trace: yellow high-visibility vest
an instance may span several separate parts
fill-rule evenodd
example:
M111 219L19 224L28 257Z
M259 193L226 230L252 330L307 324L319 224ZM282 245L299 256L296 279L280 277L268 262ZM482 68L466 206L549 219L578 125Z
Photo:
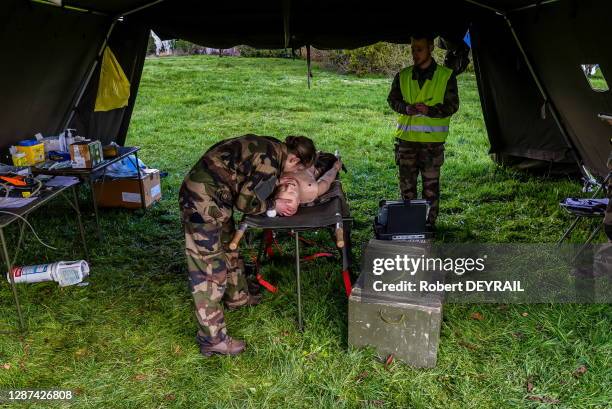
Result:
M421 89L417 80L412 78L413 70L413 66L403 69L400 73L400 87L404 101L408 104L422 103L429 106L435 105L439 103L443 103L447 84L453 72L451 69L438 65L431 80L426 79ZM445 142L449 129L450 117L440 118L433 118L422 115L413 115L399 114L395 136L400 139L415 142Z

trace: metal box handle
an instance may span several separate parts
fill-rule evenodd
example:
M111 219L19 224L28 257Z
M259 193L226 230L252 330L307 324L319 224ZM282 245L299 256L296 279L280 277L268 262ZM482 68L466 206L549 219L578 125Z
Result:
M379 311L379 315L382 321L388 324L393 325L400 325L404 322L405 318L405 314L401 314L398 320L394 321L389 318L385 317L381 308Z

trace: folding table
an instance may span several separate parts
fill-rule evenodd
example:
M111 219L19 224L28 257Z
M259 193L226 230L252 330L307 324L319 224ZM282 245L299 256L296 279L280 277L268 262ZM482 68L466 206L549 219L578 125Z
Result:
M52 200L60 196L64 197L75 212L85 257L87 259L89 258L86 244L85 234L81 218L76 187L78 182L75 181L75 184L58 186L48 189L42 189L37 196L31 203L19 208L4 209L0 208L0 241L2 248L2 255L6 264L8 276L14 299L19 321L19 327L20 331L24 330L25 326L13 273L13 266L20 249L21 243L28 216ZM16 221L20 222L20 238L15 247L13 259L10 257L4 229ZM5 277L1 274L0 278Z
M133 154L135 158L138 181L141 177L140 167L138 165L138 152L141 147L119 147L119 154L115 157L103 160L92 168L82 168L50 169L52 170L32 167L32 173L36 175L71 176L77 177L84 182L87 182L90 186L98 236L101 237L98 208L93 184L96 179L105 177L106 171L109 166ZM146 209L145 199L143 189L141 183L140 190L141 203L142 209Z

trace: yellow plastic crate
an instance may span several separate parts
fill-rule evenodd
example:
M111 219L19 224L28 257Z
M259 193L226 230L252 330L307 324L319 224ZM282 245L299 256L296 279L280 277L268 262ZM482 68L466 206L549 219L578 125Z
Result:
M34 165L41 162L45 162L45 157L44 144L35 140L26 140L20 142L16 147L17 151L25 153L26 157L25 158L27 165Z

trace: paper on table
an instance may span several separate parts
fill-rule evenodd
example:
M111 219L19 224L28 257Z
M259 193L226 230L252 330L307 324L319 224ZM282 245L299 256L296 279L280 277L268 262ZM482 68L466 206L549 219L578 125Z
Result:
M44 182L45 186L52 187L57 187L70 186L75 185L79 183L79 179L77 177L67 176L56 176Z
M8 197L6 198L0 198L0 207L5 209L10 208L20 208L26 206L38 198L36 197L23 198L15 197Z

